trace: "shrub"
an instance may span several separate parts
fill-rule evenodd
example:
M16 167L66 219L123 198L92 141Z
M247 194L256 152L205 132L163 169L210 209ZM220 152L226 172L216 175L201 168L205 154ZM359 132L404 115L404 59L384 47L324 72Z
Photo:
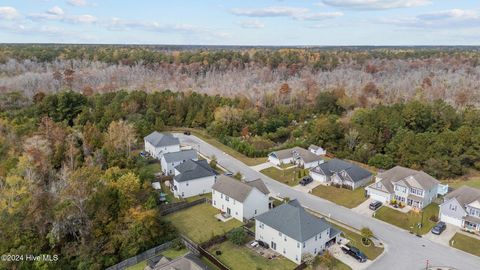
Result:
M433 222L438 222L439 220L438 216L437 215L433 215L428 219Z
M233 244L238 245L242 245L246 243L247 239L247 235L245 231L241 228L235 228L227 234L227 237Z
M183 247L184 249L184 245L183 242L179 239L178 238L171 241L170 249L171 248L178 251L182 249Z

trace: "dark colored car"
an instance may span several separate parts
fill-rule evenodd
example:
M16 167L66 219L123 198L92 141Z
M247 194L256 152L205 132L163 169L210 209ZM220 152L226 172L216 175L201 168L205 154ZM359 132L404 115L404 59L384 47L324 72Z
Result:
M305 186L312 182L313 180L310 176L306 176L301 180L299 181L300 185Z
M355 247L351 246L347 244L347 245L341 247L341 248L344 253L349 255L354 258L358 261L362 263L367 261L367 259L366 255L361 252L360 250Z
M184 131L184 135L191 135L191 132L189 131Z
M269 247L269 245L265 242L258 240L257 241L260 246L268 249Z
M446 228L446 224L443 222L441 221L439 222L433 227L431 231L433 234L440 235Z
M382 202L378 201L374 201L369 204L369 209L373 210L374 211L375 211L382 206Z

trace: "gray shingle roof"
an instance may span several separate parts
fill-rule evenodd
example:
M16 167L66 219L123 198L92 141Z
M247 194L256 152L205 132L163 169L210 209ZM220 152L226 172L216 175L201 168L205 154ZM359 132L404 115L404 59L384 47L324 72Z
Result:
M228 176L220 175L217 179L215 183L212 187L212 189L224 194L240 202L244 202L252 190L253 188L257 188L261 192L265 194L269 194L269 191L261 179L256 180L248 182L244 182L240 181Z
M174 162L192 159L197 159L197 154L196 150L192 149L191 150L187 150L175 152L172 152L164 154L163 157L165 160L165 161L169 163Z
M188 160L174 168L181 173L175 176L174 175L174 180L178 182L182 182L201 178L211 176L217 175L217 173L211 168L206 160L200 160L196 161L192 160Z
M168 146L173 145L179 145L179 139L173 136L172 134L168 133L160 133L156 131L155 131L145 137L144 136L144 140L156 147Z
M292 147L294 148L285 149L277 151L272 152L271 154L273 154L276 158L280 159L295 158L300 158L306 163L312 162L315 161L322 160L324 159L303 148L299 147Z
M407 168L400 166L395 166L395 167L384 172L378 174L378 178L382 179L382 184L383 182L385 186L388 182L392 183L392 190L393 188L393 183L402 181L405 185L423 189L428 190L435 185L436 185L440 182L434 178L426 173L422 171L412 170L414 169ZM409 179L410 176L414 179Z
M325 219L317 217L309 213L302 207L300 205L297 200L293 200L288 203L278 206L267 212L256 217L255 219L280 232L300 242L308 240L326 230L330 230L332 227Z
M357 182L373 175L369 171L358 166L354 164L338 159L333 159L320 164L312 169L313 172L327 176L331 176L335 174L339 174L340 172L345 171L349 175L353 182Z
M480 189L478 189L471 187L465 186L463 186L445 195L444 200L446 201L454 197L465 210L465 205L467 205L475 201L480 201Z

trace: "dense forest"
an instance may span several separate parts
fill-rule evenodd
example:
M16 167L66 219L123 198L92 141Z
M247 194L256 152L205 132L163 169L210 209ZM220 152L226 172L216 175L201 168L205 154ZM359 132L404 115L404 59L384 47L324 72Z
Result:
M183 92L188 91L233 97L242 96L263 106L267 105L285 83L289 86L287 95L291 99L312 101L319 93L342 89L355 105L366 107L382 104L392 104L421 98L429 102L439 98L456 107L479 106L480 70L480 50L476 47L448 47L428 48L404 47L278 48L227 47L223 48L197 47L86 45L5 45L0 45L0 92L20 91L30 97L40 92L55 93L66 89L90 95L98 92L103 93L122 90L162 91L166 89ZM375 89L375 94L365 94L365 89Z

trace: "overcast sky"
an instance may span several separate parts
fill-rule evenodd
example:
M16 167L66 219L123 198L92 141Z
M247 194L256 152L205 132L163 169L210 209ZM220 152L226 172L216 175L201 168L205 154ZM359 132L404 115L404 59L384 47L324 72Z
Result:
M0 42L85 43L158 44L206 44L229 45L480 45L480 1L476 0L277 0L140 0L133 1L124 0L0 0Z

